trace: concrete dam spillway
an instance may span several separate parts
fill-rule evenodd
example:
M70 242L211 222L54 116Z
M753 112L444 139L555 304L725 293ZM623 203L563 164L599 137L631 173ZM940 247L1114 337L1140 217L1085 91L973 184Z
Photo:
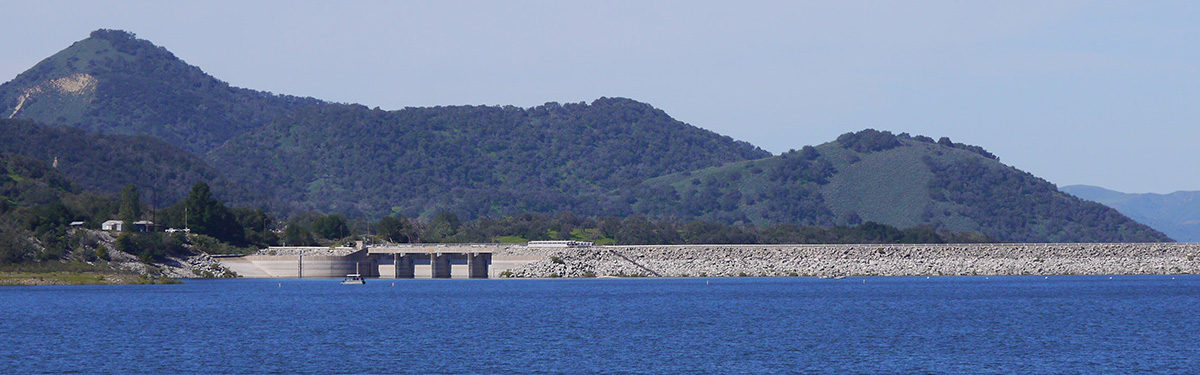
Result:
M485 244L429 244L425 245L403 245L348 247L270 247L251 255L217 257L222 264L242 277L261 278L338 278L355 273L372 278L488 278L493 253L501 245Z
M374 278L486 278L510 277L531 278L625 276L666 277L781 276L842 276L1043 275L1200 274L1200 244L1178 243L1108 243L1026 244L1004 243L982 244L848 244L818 245L713 245L611 246L569 245L562 241L554 243L504 244L412 244L333 248L325 247L300 248L292 247L267 248L253 255L215 258L242 277L279 278L313 277L340 278L352 273Z

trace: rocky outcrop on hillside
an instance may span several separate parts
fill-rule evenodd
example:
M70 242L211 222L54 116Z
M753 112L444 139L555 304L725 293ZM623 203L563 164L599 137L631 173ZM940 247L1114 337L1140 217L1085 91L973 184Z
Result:
M151 263L141 262L135 255L120 251L115 244L116 238L112 232L86 229L75 229L73 235L83 239L77 252L94 252L102 245L109 260L93 259L87 262L94 265L103 262L115 269L133 272L141 275L176 279L181 278L199 278L236 277L237 275L217 261L210 255L195 248L190 244L183 245L190 250L185 254L168 256Z

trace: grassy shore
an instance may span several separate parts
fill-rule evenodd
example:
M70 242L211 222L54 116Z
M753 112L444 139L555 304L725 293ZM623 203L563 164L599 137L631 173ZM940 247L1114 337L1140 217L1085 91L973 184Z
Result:
M112 273L88 272L6 272L0 271L0 286L62 285L114 285L137 284L172 284L180 282L169 278L140 275Z
M0 266L0 286L59 285L114 285L137 284L172 284L180 282L164 277L145 275L122 269L106 264L91 264L79 262L46 262L40 263L9 264Z

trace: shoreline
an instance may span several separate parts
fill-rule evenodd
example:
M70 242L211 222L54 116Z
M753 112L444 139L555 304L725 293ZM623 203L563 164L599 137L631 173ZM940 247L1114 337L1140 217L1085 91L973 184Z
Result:
M0 286L39 286L62 285L137 285L160 284L177 284L182 282L166 277L141 275L137 274L108 273L102 272L67 272L63 271L41 272L5 272L0 272Z

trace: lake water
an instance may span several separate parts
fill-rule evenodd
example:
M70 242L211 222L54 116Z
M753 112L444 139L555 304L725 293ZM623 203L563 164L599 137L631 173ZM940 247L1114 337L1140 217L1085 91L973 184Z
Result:
M524 280L396 280L369 280L366 285L344 286L331 279L278 280L272 279L197 280L178 285L30 287L0 287L0 373L598 373L947 373L1200 373L1200 276L1019 277L849 278L844 279L776 278Z

